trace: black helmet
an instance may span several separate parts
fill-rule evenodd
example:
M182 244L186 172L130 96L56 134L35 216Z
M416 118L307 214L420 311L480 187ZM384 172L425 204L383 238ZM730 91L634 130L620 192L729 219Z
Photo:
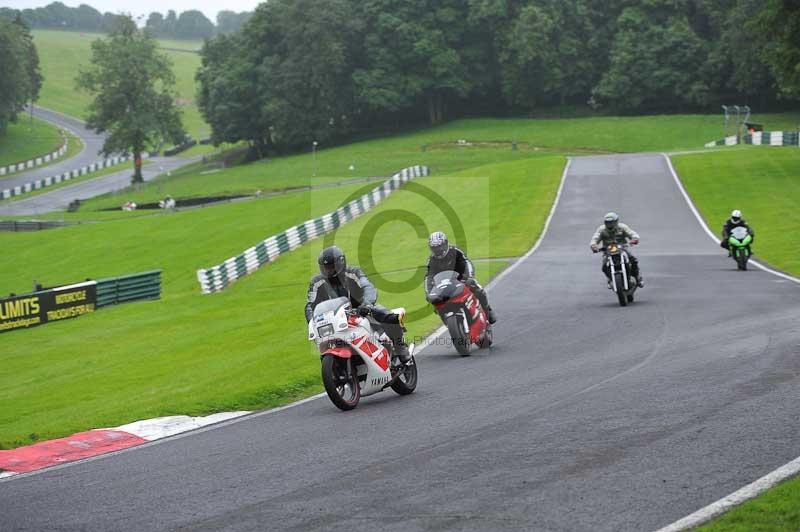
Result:
M430 235L428 244L432 254L435 258L440 259L446 255L450 249L448 238L442 231L436 231Z
M605 215L604 220L604 224L606 228L610 230L614 229L618 226L619 222L619 215L614 212L610 212Z
M344 253L338 246L331 246L323 250L319 256L318 261L320 272L326 279L331 279L341 274L346 269L346 258Z

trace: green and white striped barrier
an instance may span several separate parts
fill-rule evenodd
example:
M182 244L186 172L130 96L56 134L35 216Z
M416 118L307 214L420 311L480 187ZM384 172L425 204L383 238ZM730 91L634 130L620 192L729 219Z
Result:
M132 156L128 155L126 156L116 156L95 162L87 166L50 177L10 188L0 191L0 200L7 199L28 193L60 183L109 167L128 161L133 160ZM142 153L142 158L145 159L149 157L149 153Z
M744 135L742 139L742 144L778 146L800 146L800 134L796 131L764 131ZM730 136L723 139L706 143L704 147L712 147L726 145L734 145L739 144L737 136Z
M254 246L218 265L197 271L197 277L204 294L221 291L236 280L250 274L274 260L279 256L297 248L309 241L332 231L347 222L371 209L403 184L417 177L429 175L429 168L424 166L414 166L402 170L367 194L348 203L335 211L293 227L266 239Z
M800 145L798 142L800 135L795 131L779 131L775 132L766 131L762 132L756 132L746 135L743 140L745 144L760 145L783 146L796 146Z
M6 166L0 167L0 176L4 176L30 169L49 163L64 155L67 151L68 147L68 137L61 131L62 142L59 148L51 153L46 154L27 161L17 163Z

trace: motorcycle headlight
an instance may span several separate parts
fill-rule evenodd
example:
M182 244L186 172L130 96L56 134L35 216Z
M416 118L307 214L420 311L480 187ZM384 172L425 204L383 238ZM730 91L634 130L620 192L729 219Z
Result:
M319 337L323 337L328 336L333 334L333 325L331 324L327 324L318 328L317 332L318 332Z

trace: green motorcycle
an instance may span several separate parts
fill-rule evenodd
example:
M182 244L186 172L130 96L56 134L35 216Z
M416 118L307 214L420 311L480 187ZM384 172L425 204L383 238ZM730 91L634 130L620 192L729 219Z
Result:
M751 248L751 244L753 237L745 227L736 227L732 230L728 240L729 248L731 256L736 262L739 270L747 270L747 264L752 253Z

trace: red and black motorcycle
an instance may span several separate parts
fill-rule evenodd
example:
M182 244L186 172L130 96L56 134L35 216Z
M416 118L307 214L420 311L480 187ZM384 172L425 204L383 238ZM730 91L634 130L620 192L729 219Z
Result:
M475 344L480 348L488 348L493 343L493 333L486 312L469 286L460 280L457 271L445 271L434 275L432 287L427 296L427 301L433 304L447 328L454 345L459 354L466 356L470 354L471 345Z

